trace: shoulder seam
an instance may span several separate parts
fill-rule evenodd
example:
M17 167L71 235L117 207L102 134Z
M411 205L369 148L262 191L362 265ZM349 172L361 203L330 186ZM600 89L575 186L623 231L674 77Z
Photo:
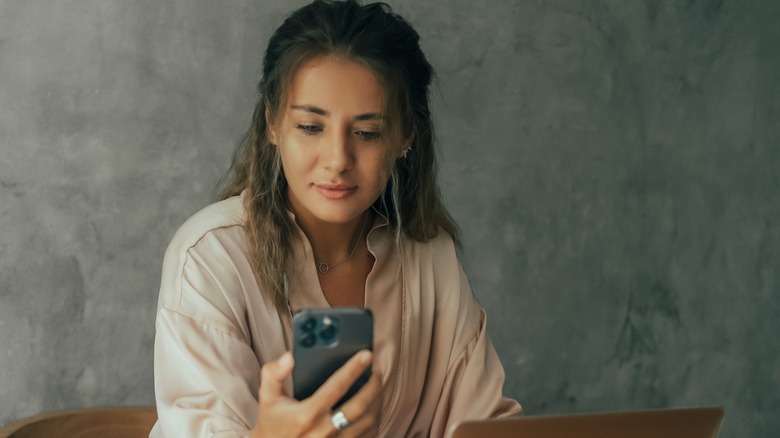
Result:
M186 271L185 267L190 260L190 251L194 248L208 235L216 230L237 227L243 227L243 224L232 224L230 225L217 226L208 229L191 245L184 250L184 259L181 266L181 270L178 284L179 284L177 309L182 307L183 292L184 276Z
M217 230L230 228L237 227L244 227L244 224L232 224L228 225L223 225L211 227L204 231L198 239L186 248L185 253L189 253L190 250L196 246L209 234Z
M453 370L453 368L458 362L461 357L468 354L468 351L470 347L478 342L484 323L484 318L485 316L483 311L480 311L480 318L475 331L468 339L469 339L460 350L453 361L448 366L447 371L445 375L445 382L449 377ZM469 358L465 359L468 361Z

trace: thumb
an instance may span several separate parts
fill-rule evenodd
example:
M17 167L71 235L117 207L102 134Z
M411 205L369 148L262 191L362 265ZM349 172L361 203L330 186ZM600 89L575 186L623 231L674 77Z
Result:
M262 367L261 374L261 381L259 393L261 401L285 396L283 384L285 379L291 374L294 365L294 361L291 353L285 352L278 360L267 363Z

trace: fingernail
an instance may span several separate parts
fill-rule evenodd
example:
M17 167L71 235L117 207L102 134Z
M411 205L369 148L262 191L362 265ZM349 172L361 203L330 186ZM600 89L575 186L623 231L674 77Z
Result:
M278 364L282 367L286 368L292 365L292 357L290 353L286 351L280 358L278 362Z
M370 363L372 358L372 353L369 351L365 350L360 353L359 359L360 363L361 363L365 365Z

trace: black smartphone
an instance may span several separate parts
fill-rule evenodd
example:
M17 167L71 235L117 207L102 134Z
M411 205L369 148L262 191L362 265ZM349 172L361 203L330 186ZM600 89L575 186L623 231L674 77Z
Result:
M364 308L336 307L334 308L320 308L302 309L293 316L293 334L294 338L293 353L295 360L292 377L295 399L300 400L308 398L336 371L360 350L373 350L373 317L371 311ZM354 383L349 390L332 408L337 408L355 394L371 376L370 365Z

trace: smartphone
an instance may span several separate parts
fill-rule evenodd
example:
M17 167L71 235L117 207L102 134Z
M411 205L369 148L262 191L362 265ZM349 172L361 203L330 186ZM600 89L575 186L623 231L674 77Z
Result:
M293 381L294 396L298 401L308 398L336 371L360 350L373 350L373 317L371 311L365 308L335 307L302 309L293 316L293 334L294 338L293 353L295 359L292 377ZM333 407L335 409L348 400L366 383L371 373L370 365L354 383L347 392Z

